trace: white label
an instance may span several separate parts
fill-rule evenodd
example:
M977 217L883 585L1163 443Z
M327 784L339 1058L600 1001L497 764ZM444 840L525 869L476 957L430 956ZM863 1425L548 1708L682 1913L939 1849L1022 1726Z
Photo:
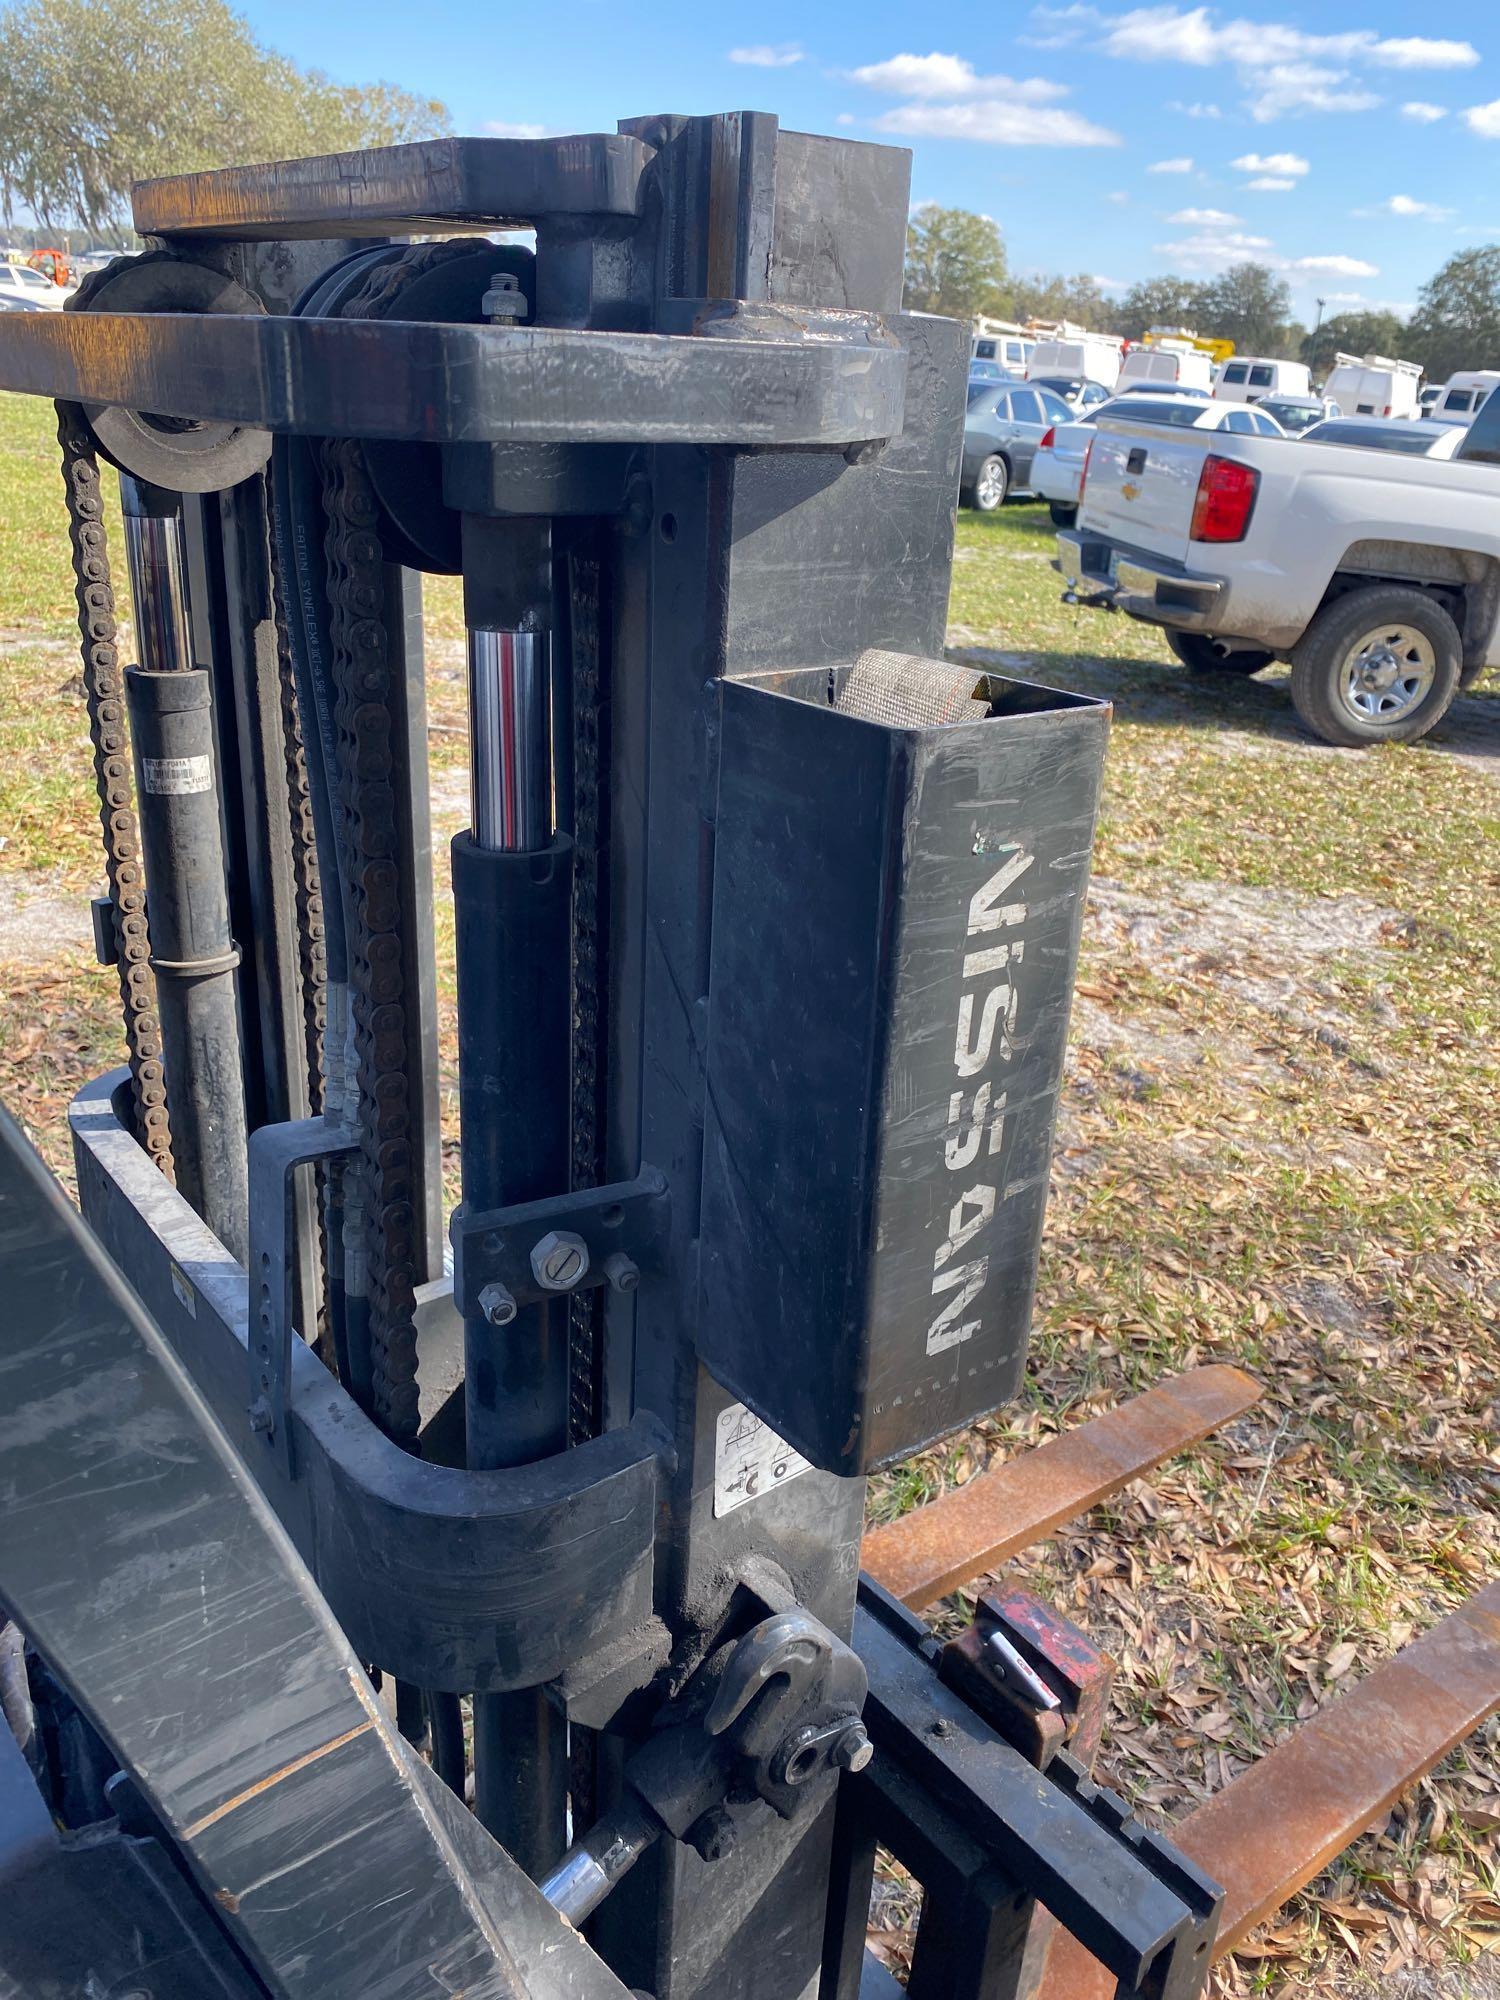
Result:
M142 758L143 785L146 791L159 795L181 795L205 792L212 788L211 758L207 755L177 758Z
M720 1414L717 1423L714 1495L714 1517L721 1517L811 1469L811 1463L741 1404L732 1404Z
M192 1316L196 1317L196 1293L191 1283L177 1264L169 1259L169 1272L172 1289L179 1302Z

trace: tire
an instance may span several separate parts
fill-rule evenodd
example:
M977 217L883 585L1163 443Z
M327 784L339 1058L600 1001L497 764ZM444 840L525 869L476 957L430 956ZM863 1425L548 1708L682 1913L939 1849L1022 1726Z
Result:
M984 460L979 467L973 492L973 506L978 512L991 513L1003 506L1010 489L1010 471L1007 461L999 455L991 455Z
M1207 635L1168 629L1165 633L1167 644L1179 660L1193 672L1248 677L1271 663L1274 657L1270 651L1255 649L1237 650L1225 655L1217 653L1213 642Z
M1054 525L1061 527L1071 527L1077 520L1078 506L1052 502L1049 506L1050 517Z
M1293 652L1290 685L1293 703L1304 725L1326 741L1348 747L1418 740L1442 717L1458 690L1463 648L1457 626L1442 605L1422 590L1398 585L1375 585L1355 590L1325 606L1314 618Z
M1460 673L1459 682L1459 692L1467 692L1479 683L1489 669L1486 661L1479 661L1465 665Z

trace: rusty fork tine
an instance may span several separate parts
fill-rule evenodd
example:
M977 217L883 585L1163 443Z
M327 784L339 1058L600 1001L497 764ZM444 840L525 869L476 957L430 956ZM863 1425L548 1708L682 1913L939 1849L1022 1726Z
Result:
M1248 1770L1169 1830L1173 1843L1227 1891L1214 1955L1225 1955L1373 1823L1452 1748L1500 1708L1500 1580L1496 1580L1303 1724ZM1114 1981L1072 1936L1055 1935L1037 2000L1112 2000Z
M974 1478L966 1485L865 1536L862 1559L865 1570L915 1611L999 1564L1121 1490L1128 1483L1251 1408L1263 1393L1252 1377L1229 1365L1209 1365L1169 1378L1123 1404Z

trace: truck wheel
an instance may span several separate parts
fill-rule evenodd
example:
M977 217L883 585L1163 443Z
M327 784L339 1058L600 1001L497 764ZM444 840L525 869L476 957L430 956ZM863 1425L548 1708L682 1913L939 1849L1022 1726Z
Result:
M1227 654L1218 653L1212 640L1205 634L1167 630L1165 636L1169 647L1180 661L1194 672L1249 676L1271 663L1274 656L1271 652L1257 649L1236 650Z
M1488 662L1483 660L1464 665L1459 678L1459 688L1461 692L1466 692L1475 686L1483 677L1488 669Z
M1009 490L1010 474L1007 462L997 454L986 458L980 465L975 483L973 503L977 510L986 513L996 511L1004 504Z
M1053 502L1049 506L1050 517L1054 525L1061 527L1070 527L1076 522L1078 510L1076 505L1068 505Z
M1461 636L1447 611L1427 593L1405 586L1376 586L1356 590L1327 605L1312 621L1292 654L1290 689L1297 713L1312 732L1332 743L1353 747L1388 741L1410 742L1424 735L1443 715L1457 691L1462 657Z

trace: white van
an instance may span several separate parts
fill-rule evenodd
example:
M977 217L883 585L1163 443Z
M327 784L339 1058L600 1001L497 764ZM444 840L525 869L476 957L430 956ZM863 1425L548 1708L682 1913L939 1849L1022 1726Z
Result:
M1373 416L1379 418L1413 418L1419 415L1420 364L1374 355L1359 357L1339 352L1322 390L1324 397L1336 401L1344 415Z
M1008 371L1023 375L1036 343L1021 325L981 315L974 320L971 342L971 359L995 362Z
M1213 365L1211 355L1205 350L1186 342L1163 341L1151 346L1137 346L1124 356L1116 386L1121 390L1153 383L1169 384L1211 392L1213 385Z
M1443 386L1439 399L1426 413L1429 419L1440 423L1467 426L1500 381L1500 371L1480 371L1456 371Z
M1224 364L1213 390L1215 398L1222 401L1254 403L1267 396L1310 396L1310 371L1306 364L1283 360L1235 355Z
M1080 328L1063 328L1056 336L1038 341L1027 364L1026 375L1028 380L1046 377L1080 378L1097 382L1107 389L1115 388L1121 372L1121 340L1117 337L1092 333Z

